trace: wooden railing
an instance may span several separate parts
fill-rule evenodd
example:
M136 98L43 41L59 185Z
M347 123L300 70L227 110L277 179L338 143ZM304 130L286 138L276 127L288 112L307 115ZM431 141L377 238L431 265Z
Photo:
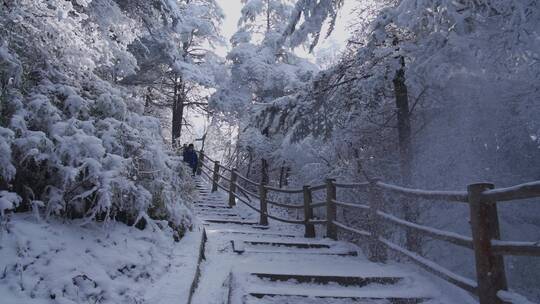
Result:
M260 214L259 224L268 225L268 218L281 222L305 226L305 237L315 237L315 225L326 225L326 237L337 240L339 231L350 233L367 241L369 258L376 262L385 262L387 258L387 249L407 258L424 269L469 292L477 295L481 304L512 303L503 301L497 293L508 290L503 257L508 255L540 257L540 242L521 242L501 241L497 207L497 203L501 202L540 197L540 180L507 188L494 189L494 185L487 183L470 184L465 191L431 191L406 188L375 180L357 183L339 183L332 179L326 179L324 184L314 185L307 185L297 189L272 187L264 183L251 180L242 175L235 169L225 168L200 152L199 174L204 174L212 183L212 191L220 188L229 194L229 206L234 206L238 200ZM471 237L466 236L406 221L381 210L385 203L385 194L405 196L411 200L430 200L469 205ZM477 277L476 281L454 273L410 250L402 247L387 238L384 228L389 224L404 228L410 231L459 246L473 250ZM367 230L356 229L337 220L338 208L363 212ZM338 200L336 191L340 189L354 189L367 195L367 204L352 203ZM303 210L303 220L282 218L268 213L268 204L291 210ZM269 191L285 194L302 194L304 202L296 204L285 204L268 199ZM313 211L317 208L326 208L326 219L313 219ZM325 190L325 202L313 202L313 192ZM257 193L249 190L239 184L238 180L258 189ZM251 198L257 199L260 203L256 207ZM220 181L227 181L228 187L221 185ZM211 160L214 165L207 165ZM229 173L228 177L222 173Z

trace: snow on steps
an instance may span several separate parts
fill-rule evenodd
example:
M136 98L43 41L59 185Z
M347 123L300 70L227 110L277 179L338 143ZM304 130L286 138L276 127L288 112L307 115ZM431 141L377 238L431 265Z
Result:
M239 226L249 227L250 229L259 230L268 230L269 228L268 226L264 226L260 225L256 222L252 222L242 221L239 223L235 223L230 221L224 220L209 220L211 221L204 220L206 221L202 224L208 227L218 227L220 226L226 228L238 227Z
M339 303L343 300L353 303L422 303L430 299L431 295L424 290L410 278L377 276L373 277L354 277L327 275L316 275L304 274L300 275L271 273L250 273L246 275L236 275L230 274L230 286L243 286L230 291L229 304L237 303L240 298L242 303L265 303L272 298L276 298L281 301L275 303L301 303L301 298L306 298L312 301L308 303Z
M284 232L264 231L256 231L250 228L246 229L242 229L241 227L225 228L220 228L217 230L210 228L206 229L209 231L226 234L243 235L266 237L292 238L299 237L299 235L283 233Z
M209 223L226 224L248 225L252 225L253 226L258 225L260 224L256 221L251 221L240 219L239 220L233 219L221 218L218 217L214 218L207 218L203 219L205 223Z
M199 218L203 219L206 217L214 218L219 217L223 217L227 218L234 217L245 219L246 218L242 216L230 209L222 209L202 208L199 208L195 209L196 213L199 217Z
M200 215L203 219L204 221L205 217L211 216L209 217L217 217L215 216L224 217L230 219L231 217L235 217L237 219L242 220L246 220L247 218L239 216L238 214L230 213L221 213L210 212L206 213L201 213Z
M321 284L336 283L342 286L354 286L361 287L374 283L386 285L391 284L395 284L403 279L403 277L383 276L366 277L334 275L319 275L297 274L266 273L252 273L249 275L262 279L267 279L271 281L284 281L293 280L298 283L312 283Z
M335 299L348 299L356 301L355 303L361 303L373 300L378 300L382 303L421 303L431 298L431 296L419 287L414 287L412 283L403 284L399 284L394 287L391 287L402 280L402 278L348 278L354 280L358 280L360 286L343 285L338 282L331 282L335 279L338 281L343 278L336 278L329 276L320 276L317 278L328 282L323 284L309 283L302 283L293 278L289 281L270 284L266 281L260 280L259 284L255 284L251 283L244 291L243 302L250 297L261 299L271 297L276 297L281 298L281 303L294 303L298 302L293 298L304 297L312 299L329 299L328 303L335 303ZM302 279L309 281L315 279L307 276ZM377 280L387 280L385 284L377 283Z
M215 217L204 221L209 237L209 248L207 254L211 258L205 263L202 281L207 280L197 292L195 303L213 303L244 304L256 303L327 304L359 303L372 304L395 303L426 303L437 304L458 302L439 301L441 294L428 280L394 265L375 264L362 257L335 254L353 252L357 254L357 247L352 244L325 239L311 239L303 238L300 232L292 227L276 224L270 226L260 226L254 221L231 221L228 215L236 212L244 216L241 206L228 210L226 194L218 191L206 196L204 202L195 203L197 210L202 215Z
M338 242L300 238L289 238L285 239L279 238L252 238L248 239L232 239L233 251L240 254L245 252L250 253L265 253L288 254L309 254L328 255L351 256L357 256L357 251L355 247L343 242Z
M232 208L226 205L207 204L197 204L194 206L202 208L219 209L230 209Z
M243 303L295 303L316 303L422 303L434 297L421 284L407 274L393 267L376 264L365 264L351 257L335 258L321 257L299 263L280 263L260 265L253 271L244 272L248 269L239 269L236 273L230 273L231 287L229 304Z
M196 213L199 215L204 216L209 215L218 216L216 215L229 216L234 215L239 216L238 214L229 210L223 210L209 209L203 208L201 209L196 209Z
M286 304L290 303L299 304L387 304L391 303L398 304L410 304L423 303L424 300L390 298L392 299L363 298L318 298L302 296L266 296L261 299L254 296L246 296L243 301L243 304L252 304L256 303L259 304L263 303L266 304ZM438 304L437 302L432 304Z
M428 299L417 298L381 297L317 297L306 295L287 295L287 296L276 294L259 294L256 293L244 296L242 303L247 304L257 303L258 304L294 304L369 304L412 304L427 303Z

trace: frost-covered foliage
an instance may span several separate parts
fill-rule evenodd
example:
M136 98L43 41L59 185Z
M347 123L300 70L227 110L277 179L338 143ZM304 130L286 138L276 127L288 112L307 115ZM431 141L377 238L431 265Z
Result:
M182 37L181 33L194 30L193 20L180 24L180 19L186 11L195 19L195 7L185 8L175 1L115 1L111 0L39 1L24 1L3 1L0 13L0 144L0 208L3 216L6 210L15 208L19 211L32 210L38 215L105 221L113 219L142 226L160 224L162 219L180 234L191 225L191 214L185 204L190 198L192 187L189 176L179 158L165 148L159 120L143 115L145 102L133 88L117 84L125 77L141 72L137 57L136 47L151 33L165 40L173 34ZM168 46L168 54L180 54L172 42Z
M188 110L206 110L207 99L210 89L215 87L221 80L224 73L222 59L213 52L214 46L224 43L220 33L220 25L224 15L220 8L214 0L166 1L168 6L157 5L151 1L141 1L140 5L135 5L119 2L123 9L143 26L144 30L139 41L129 46L140 67L136 74L123 78L121 83L141 87L140 94L145 95L145 112L160 116L163 125L168 125L171 132L171 140L173 144L178 144L182 134L182 129L188 125Z
M283 33L282 41L288 39L289 40L288 44L294 47L301 45L309 41L309 48L311 52L319 42L322 28L326 21L329 20L329 25L326 37L333 31L337 18L338 10L343 4L344 0L300 0L296 2L295 7L292 13L286 29Z
M318 70L317 66L306 59L298 56L288 45L284 44L283 38L294 7L293 1L275 0L249 0L244 2L237 31L231 38L232 48L227 55L228 65L228 75L213 95L210 104L212 108L227 116L226 123L236 130L238 136L236 148L228 151L225 155L230 156L230 162L237 164L245 161L251 164L255 156L269 158L271 153L280 142L267 138L267 131L255 128L250 123L254 113L274 100L294 94L303 88L305 84L310 82Z
M538 111L538 73L540 66L538 59L538 16L540 9L537 1L519 1L514 3L487 1L479 6L473 1L390 1L359 4L359 19L366 22L359 25L350 46L339 64L318 74L315 80L300 93L277 100L270 106L263 108L251 121L261 130L266 130L293 143L307 136L315 136L330 140L335 136L341 139L340 148L335 151L337 159L366 159L373 163L373 174L386 175L395 170L396 157L392 157L396 150L395 111L393 79L403 56L411 109L415 144L416 183L431 179L435 159L441 162L440 171L459 155L464 162L453 168L451 180L464 184L480 177L504 183L517 182L538 177L527 163L538 159L538 128L534 118ZM439 175L441 187L448 178ZM475 145L480 149L473 153Z
M239 29L230 40L233 47L227 56L230 66L230 74L227 80L213 96L213 106L224 112L230 112L239 117L254 103L265 103L274 99L296 92L304 83L308 82L317 70L316 66L308 61L295 55L289 48L283 47L280 41L293 8L291 1L275 0L265 1L255 0L245 1L239 24Z

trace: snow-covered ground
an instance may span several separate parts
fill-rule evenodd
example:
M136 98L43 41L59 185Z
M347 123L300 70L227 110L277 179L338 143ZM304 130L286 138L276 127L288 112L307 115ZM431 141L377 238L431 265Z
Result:
M75 303L150 303L155 304L186 303L195 272L202 232L198 227L184 236L179 243L174 241L171 233L160 231L154 231L150 228L142 230L119 223L84 223L80 221L38 220L31 214L14 214L9 222L1 227L0 234L0 304Z

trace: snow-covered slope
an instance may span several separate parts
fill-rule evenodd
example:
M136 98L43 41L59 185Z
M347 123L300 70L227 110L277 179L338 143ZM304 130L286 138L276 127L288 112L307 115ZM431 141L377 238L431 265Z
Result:
M194 276L201 233L196 229L192 232L188 232L180 242L174 242L171 231L154 231L149 228L142 230L119 223L111 222L106 224L93 222L84 225L82 221L63 222L56 220L40 221L30 214L15 214L8 223L3 223L0 230L0 302L5 304L26 303L30 304L51 303L186 303Z

